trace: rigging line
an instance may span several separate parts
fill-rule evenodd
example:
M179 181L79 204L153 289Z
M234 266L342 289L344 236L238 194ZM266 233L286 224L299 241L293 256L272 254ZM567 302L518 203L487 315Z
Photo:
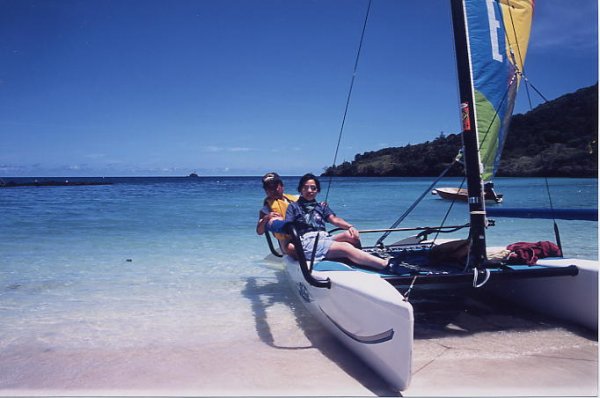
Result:
M440 226L443 227L457 199L455 198L454 198L451 203L442 221ZM458 189L460 191L464 185L466 181L466 177L467 176L463 177L462 181ZM432 241L434 244L438 237L441 232L441 229L439 229Z
M544 101L545 102L549 102L549 100L533 85L524 74L523 77L525 80L534 90Z
M532 105L531 95L530 94L528 81L525 77L525 65L523 57L521 51L520 47L517 33L512 12L512 7L509 0L507 4L508 4L509 14L513 31L513 34L515 38L518 56L520 61L521 68L520 70L514 58L514 53L512 50L512 46L509 39L508 34L505 35L506 39L509 44L509 48L511 49L511 53L515 66L517 70L517 74L520 74L520 78L525 78L525 88L529 106L530 110L533 108ZM504 32L508 32L505 28Z
M548 181L548 179L546 176L544 177L545 181L546 189L549 201L550 208L553 219L553 224L555 235L556 240L558 245L561 252L561 254L563 254L562 250L562 246L558 226L555 218L552 198Z
M558 224L556 223L556 219L554 216L554 205L552 202L552 196L550 193L550 184L548 184L548 177L543 177L546 182L546 191L548 194L548 200L550 203L550 210L552 213L552 220L554 224L554 236L556 239L556 244L557 244L561 254L562 255L564 256L563 250L562 248L562 244L560 240L560 232L558 229Z
M520 71L515 62L518 72L525 81L526 85L526 90L531 111L532 105L529 90L529 84L533 88L540 97L544 99L545 102L548 102L547 98L527 79L525 72L525 66L523 58L519 44L519 42L512 12L512 5L510 4L510 0L508 0L507 4L509 8L509 14L513 30L513 32L516 42L517 52L520 62L521 67ZM513 49L511 44L507 34L505 35L506 39L509 44L509 48ZM512 54L513 58L514 60L514 54ZM508 31L504 28L505 32Z
M512 6L510 0L508 0L507 5L511 23L514 38L516 43L512 43L508 34L508 29L504 26L505 37L509 51L513 66L515 67L515 72L507 88L499 105L496 109L495 113L486 131L483 136L484 138L480 144L479 151L487 139L489 133L495 120L498 115L498 111L506 101L513 84L516 84L515 93L518 88L519 79L524 77L524 62L519 43L518 36L512 11ZM516 51L520 62L519 64L515 58L515 53L513 49L516 45ZM531 109L531 101L527 84L526 85L526 89ZM491 159L487 159L491 154L491 152L486 153L485 163ZM500 145L499 149L502 149Z
M525 73L525 69L524 60L520 49L518 37L516 29L512 12L512 6L510 0L508 0L507 3L514 37L515 37L517 52L521 66L520 70L516 62L515 65L519 71L523 74ZM506 38L512 53L512 46L509 39L506 33ZM512 55L514 60L514 52ZM507 31L505 27L505 33Z
M353 72L347 97L343 116L341 124L332 166L332 170L335 167L343 133L344 128L352 93L356 75L361 52L365 35L366 29L371 7L372 0L369 0L366 12L362 30L359 45L356 56L354 65ZM328 197L333 179L333 175L330 175L327 189L325 197L325 202L327 202Z
M529 83L527 79L523 79L525 80L525 87L528 100L529 108L531 111L533 107L532 105L532 102L529 89Z
M498 110L505 102L508 96L508 94L513 84L517 83L517 89L518 87L518 83L519 75L523 76L524 68L524 63L520 48L516 29L512 12L512 5L510 4L510 0L507 0L507 4L514 37L516 42L517 52L522 68L519 68L519 64L517 63L513 49L513 45L508 34L508 29L504 26L505 37L512 61L515 68L515 72L503 96L498 108L495 108L495 113L484 135L484 139L480 144L479 150L481 150L491 128L498 114ZM502 23L504 24L504 19L502 19ZM498 7L502 7L499 4Z
M420 196L401 216L397 219L389 229L393 229L397 227L414 209L422 200L435 186L455 164L460 154L459 154L436 179ZM379 238L375 244L375 246L383 246L383 240L387 238L392 231L387 231Z
M554 213L554 210L552 198L551 196L548 182L547 177L545 177L546 187L547 192L549 201L550 208L552 213Z
M481 151L483 145L487 139L489 133L498 115L499 109L502 107L506 100L509 92L512 86L516 82L518 85L518 75L522 73L514 57L514 53L510 39L507 33L508 31L504 25L505 38L508 44L508 48L510 49L510 53L516 70L502 98L498 107L494 107L495 111L494 115L486 131L483 135L483 139L479 146L479 151ZM521 55L520 49L517 37L517 33L512 14L510 0L508 0L507 3L514 36L516 41L517 49L518 56L521 61L521 65L523 65L523 59ZM486 156L490 155L489 151ZM487 156L485 161L488 161ZM499 4L498 7L502 7ZM504 21L502 18L502 24Z
M498 107L498 108L494 107L495 112L493 117L488 126L486 130L483 134L483 138L479 145L478 150L481 154L481 150L488 137L494 123L499 115L499 109L503 106L507 99L513 84L517 83L516 74L512 77L511 81L505 91ZM487 164L489 156L493 153L488 151L485 155L486 156L483 160L483 164ZM500 152L502 150L503 142L498 144ZM492 168L492 177L495 173Z
M497 109L496 107L495 110L494 115L487 128L487 129L483 135L483 139L479 145L479 150L480 152L483 146L483 145L487 139L494 123L499 114L499 110L504 104L507 98L512 85L516 81L513 76L512 82L510 83L505 91L502 99ZM490 155L490 153L486 153L486 157ZM483 160L488 161L487 157Z
M518 65L515 64L517 71L525 81L525 85L530 109L531 111L533 108L529 90L530 85L545 102L549 102L544 95L529 81L525 75L525 70L524 61L522 56L512 13L512 7L510 4L510 0L508 0L509 13L516 43L517 51L521 66L521 70L519 71ZM545 184L553 220L554 232L557 243L562 254L562 247L559 230L554 215L554 211L551 193L547 176L544 176ZM512 52L512 46L508 46L511 48L511 52L514 61L514 55ZM506 38L510 45L510 41L507 34Z
M511 80L511 81L505 91L498 107L494 107L495 111L493 116L487 128L483 134L483 138L479 145L479 151L480 151L490 135L490 132L495 122L499 115L499 109L503 106L507 99L513 84L517 83L520 72L519 66L515 64L516 71ZM441 225L443 226L447 219L455 203L455 199L454 199L448 209L442 221ZM511 21L515 38L517 37L516 30L512 16L510 1L508 1L509 11L511 17ZM523 64L519 46L517 41L517 51L521 60L521 64ZM463 187L466 177L464 177L459 187L459 189ZM487 163L488 158L491 154L489 151L484 159ZM434 242L439 237L439 230L433 240ZM506 36L507 42L511 43L507 34ZM511 49L512 56L514 62L514 54ZM504 29L505 33L508 30ZM513 47L509 45L509 47Z

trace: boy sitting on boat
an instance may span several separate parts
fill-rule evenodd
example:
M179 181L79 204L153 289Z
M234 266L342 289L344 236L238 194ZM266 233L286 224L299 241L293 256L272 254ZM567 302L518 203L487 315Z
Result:
M263 235L266 231L270 231L269 222L276 219L283 220L289 204L297 201L299 196L284 193L284 185L280 176L276 172L271 172L264 175L262 179L263 187L267 197L264 199L263 206L259 212L259 217L256 228L257 235ZM293 245L290 241L290 237L283 233L273 231L275 236L279 243L282 252L295 257L295 250Z

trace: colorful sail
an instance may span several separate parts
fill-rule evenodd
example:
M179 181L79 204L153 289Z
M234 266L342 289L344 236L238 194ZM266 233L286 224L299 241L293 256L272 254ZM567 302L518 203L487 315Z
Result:
M463 4L466 21L466 31L469 50L469 60L473 86L474 110L480 150L480 158L483 165L482 180L490 180L496 173L510 122L527 50L534 7L534 0L464 0Z

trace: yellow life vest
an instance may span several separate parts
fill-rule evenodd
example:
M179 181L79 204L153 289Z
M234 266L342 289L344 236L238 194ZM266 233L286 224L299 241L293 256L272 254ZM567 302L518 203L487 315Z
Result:
M264 204L269 207L271 211L279 213L283 217L285 218L286 212L289 204L298 200L298 196L284 193L282 199L275 199L275 200L268 198L264 199ZM290 237L288 235L280 233L272 233L281 243L286 240Z

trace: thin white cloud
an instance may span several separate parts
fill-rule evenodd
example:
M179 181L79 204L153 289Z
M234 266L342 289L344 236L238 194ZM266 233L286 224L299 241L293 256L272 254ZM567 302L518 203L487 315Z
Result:
M85 158L92 159L102 159L106 158L107 155L102 153L92 153L84 155Z
M22 166L19 166L7 164L2 164L4 165L0 165L0 171L1 175L7 176L10 175L16 175L24 171L26 169Z
M206 146L201 149L205 152L249 152L254 150L253 148L245 147L227 147L211 146Z

